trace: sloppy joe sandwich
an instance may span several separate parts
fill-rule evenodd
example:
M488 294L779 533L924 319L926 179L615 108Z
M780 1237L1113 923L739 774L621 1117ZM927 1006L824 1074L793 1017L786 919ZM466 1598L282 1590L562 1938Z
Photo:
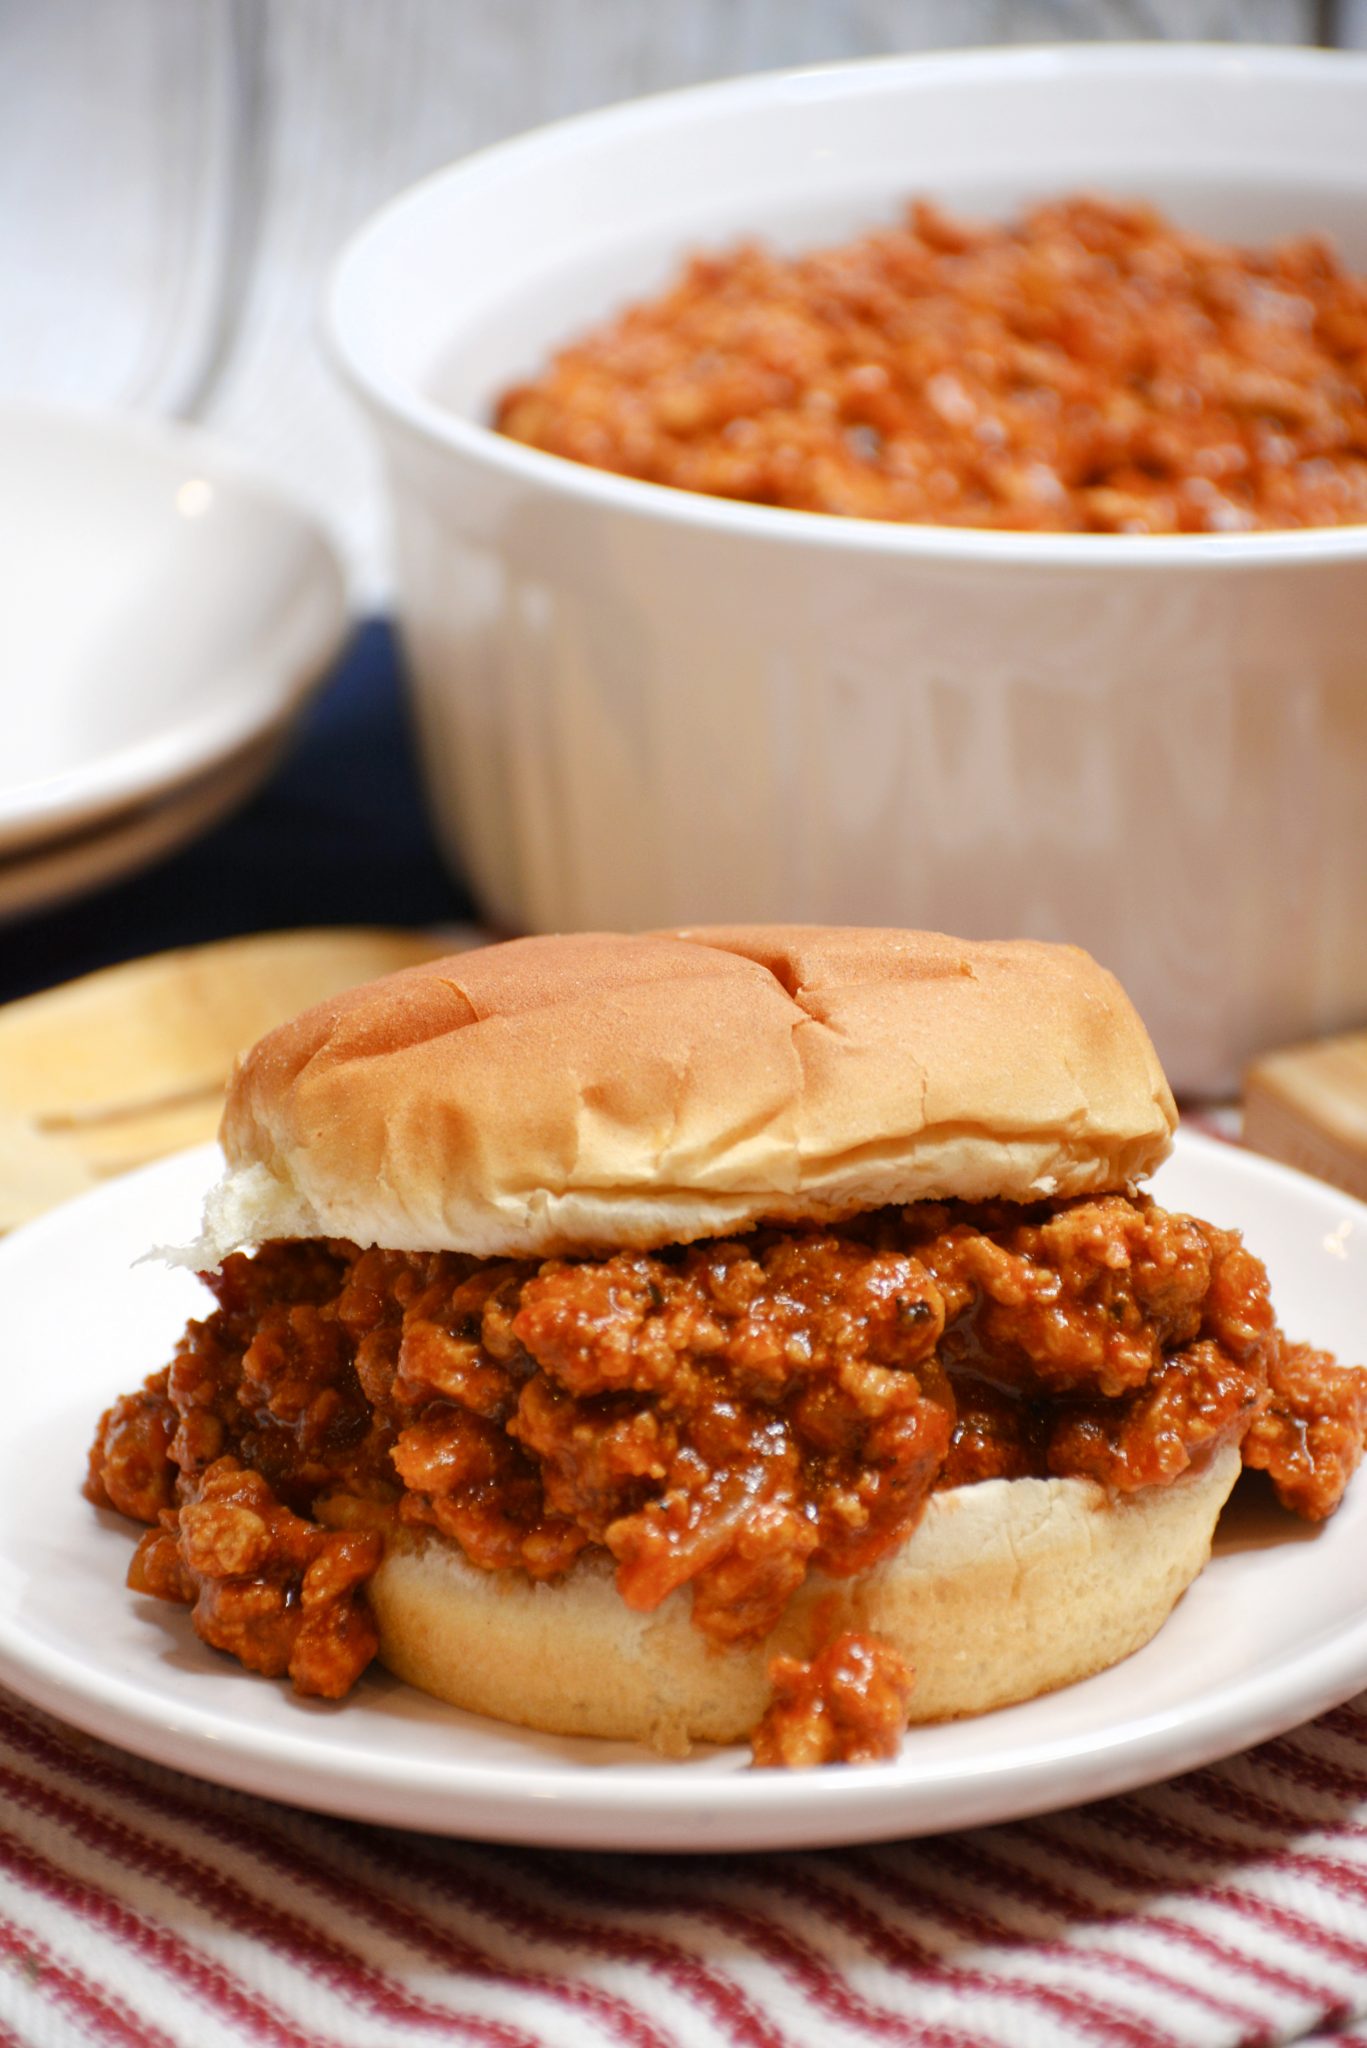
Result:
M1281 1335L1261 1263L1230 1229L1158 1208L1137 1185L1168 1151L1176 1111L1147 1034L1116 981L1077 949L899 931L741 927L527 939L420 965L323 1003L263 1039L236 1067L221 1130L227 1165L194 1253L218 1306L184 1333L171 1364L107 1411L90 1455L89 1498L148 1525L129 1570L132 1587L189 1604L202 1639L308 1694L342 1696L376 1654L399 1676L459 1706L552 1732L641 1739L667 1751L752 1735L760 1762L798 1764L889 1755L911 1721L980 1712L1088 1676L1147 1642L1208 1558L1215 1521L1243 1463L1265 1469L1286 1507L1315 1520L1332 1512L1362 1451L1367 1377Z

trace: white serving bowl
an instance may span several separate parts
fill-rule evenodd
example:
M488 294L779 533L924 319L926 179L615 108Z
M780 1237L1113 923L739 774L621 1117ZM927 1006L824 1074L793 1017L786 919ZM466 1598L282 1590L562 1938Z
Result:
M1301 51L1091 46L907 59L749 79L629 105L542 131L442 171L391 203L347 244L332 278L326 319L334 357L378 427L396 518L398 595L434 812L445 845L495 922L522 930L768 918L931 926L971 935L1031 934L1079 941L1119 972L1144 1012L1179 1089L1222 1090L1254 1049L1367 1017L1367 528L1206 537L1045 536L869 523L712 500L589 470L501 438L485 425L497 393L625 299L660 287L688 250L758 233L787 248L831 241L892 217L913 194L992 214L1080 188L1150 197L1183 224L1251 243L1320 228L1367 269L1367 61Z

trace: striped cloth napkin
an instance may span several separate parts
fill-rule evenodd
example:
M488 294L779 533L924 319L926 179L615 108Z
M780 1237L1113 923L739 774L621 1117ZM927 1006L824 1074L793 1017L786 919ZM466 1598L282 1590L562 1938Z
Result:
M834 2042L932 2048L1170 2048L1295 2043L1367 2044L1367 1801L1367 1695L1242 1757L1145 1792L1042 1819L912 1843L812 1854L632 1858L471 1845L302 1814L133 1761L0 1693L0 2047L208 2048L247 2043L283 2048L386 2048L437 2042L480 2048L829 2048Z

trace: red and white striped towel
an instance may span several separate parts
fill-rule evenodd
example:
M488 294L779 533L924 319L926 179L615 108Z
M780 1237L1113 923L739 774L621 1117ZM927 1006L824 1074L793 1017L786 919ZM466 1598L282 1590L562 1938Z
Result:
M1042 1819L912 1843L823 1853L631 1858L470 1845L316 1817L194 1782L116 1753L0 1693L0 2048L72 2048L92 2041L136 2048L271 2044L273 2048L388 2048L435 2041L473 2048L830 2048L830 2043L953 2048L1045 2048L1076 2042L1123 2048L1298 2042L1367 2047L1367 1695L1234 1761L1141 1793Z

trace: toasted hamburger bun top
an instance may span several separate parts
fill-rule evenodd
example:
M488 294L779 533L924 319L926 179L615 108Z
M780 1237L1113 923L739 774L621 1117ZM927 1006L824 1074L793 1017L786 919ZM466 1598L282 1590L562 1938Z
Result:
M1177 1114L1148 1036L1118 982L1080 950L1028 941L978 943L901 930L754 926L522 939L420 965L326 1001L268 1035L236 1067L221 1130L229 1171L209 1200L203 1237L187 1256L204 1266L243 1246L275 1238L338 1236L399 1249L538 1256L611 1247L650 1248L746 1228L762 1220L826 1220L874 1206L943 1197L1032 1200L1124 1187L1165 1157Z

